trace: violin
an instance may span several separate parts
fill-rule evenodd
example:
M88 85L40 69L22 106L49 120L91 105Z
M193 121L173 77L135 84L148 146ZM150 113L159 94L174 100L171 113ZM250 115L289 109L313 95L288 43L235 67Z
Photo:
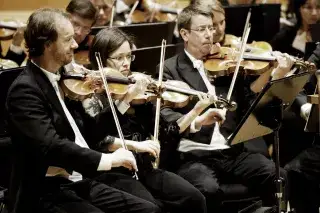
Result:
M160 95L163 100L163 105L168 105L175 108L180 108L186 106L191 99L199 94L204 94L203 92L197 91L190 88L186 83L179 81L173 81L169 80L163 83L163 88L158 89L156 85L157 81L153 80L147 87L147 91L142 94L137 95L131 102L132 105L136 105L143 104L147 102L153 102ZM100 75L90 74L92 75L76 74L64 74L62 77L61 87L67 97L73 100L80 101L90 97L96 93L100 93L103 92L101 79ZM134 78L129 78L124 76L118 71L111 68L104 68L103 70L106 74L109 89L113 99L122 99L128 91L129 85L135 83ZM224 107L232 110L236 108L236 103L230 103L219 96L215 104L219 107ZM140 75L145 75L145 74L133 72L132 76L139 74ZM97 72L93 71L91 72L95 73Z
M249 51L258 53L265 52L272 52L272 47L268 42L262 41L254 41L250 44L247 44L246 47L247 47L246 52L250 52ZM235 48L239 48L240 44L241 43L240 38L230 34L226 34L223 46Z
M64 74L62 77L61 87L64 92L66 96L73 100L80 101L90 97L96 93L102 93L102 80L100 75L91 74ZM124 97L128 90L128 85L135 82L133 80L125 77L119 72L113 69L109 68L105 68L102 70L106 73L106 77L109 83L109 88L113 98L116 99L120 99Z
M218 55L209 57L204 61L204 65L205 69L209 72L209 76L215 78L221 76L227 76L232 74L235 70L237 61L236 62L236 57L237 51L233 48L225 47L221 47L220 52ZM259 75L270 69L272 65L271 60L264 60L266 61L258 60L242 60L241 63L241 67L245 74L248 75Z
M19 67L19 65L15 62L11 60L5 59L1 59L0 57L0 70L15 68Z
M181 81L173 80L168 80L163 83L164 85L164 90L165 90L162 94L163 102L164 100L164 105L169 106L173 108L182 108L186 106L193 97L197 97L199 93L200 94L204 94L206 93L202 92L189 88L191 87L186 83ZM229 102L221 97L217 97L218 99L215 103L216 107L219 108L226 108L230 110L230 111L234 111L237 107L237 104L234 102Z
M236 59L238 53L236 49L227 47L221 47L219 54L212 56L207 57L204 63L204 67L209 73L209 77L216 78L222 76L227 76L232 74L235 70L236 65L237 61ZM267 71L277 63L276 59L277 58L270 53L270 56L265 56L263 52L262 54L258 54L247 56L244 53L243 59L240 63L241 72L245 75L260 75ZM294 65L297 69L294 71L313 71L315 66L302 60L296 57Z
M0 21L0 40L8 40L12 39L14 34L19 27L17 23L13 21Z

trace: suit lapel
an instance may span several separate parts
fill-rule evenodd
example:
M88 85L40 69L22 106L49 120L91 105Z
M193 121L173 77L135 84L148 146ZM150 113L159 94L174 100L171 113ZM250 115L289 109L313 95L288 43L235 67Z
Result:
M70 125L63 109L55 91L50 81L49 80L41 70L31 62L29 60L28 65L30 68L30 70L35 79L38 84L48 100L50 105L54 107L59 114L60 115L64 118L66 123L69 125Z
M179 73L179 74L184 81L189 84L189 86L196 90L202 91L203 92L207 92L207 89L204 82L201 77L198 70L197 69L193 67L193 64L189 57L186 55L185 51L184 51L180 53L177 59L177 69Z

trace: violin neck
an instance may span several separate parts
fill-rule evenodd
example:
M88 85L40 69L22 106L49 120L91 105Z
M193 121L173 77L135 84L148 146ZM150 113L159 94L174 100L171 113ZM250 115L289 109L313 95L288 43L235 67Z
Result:
M118 77L110 76L106 76L108 83L114 83L127 84L131 84L135 83L134 80L132 80L128 78Z
M250 60L254 60L269 61L274 61L277 59L273 56L266 56L255 54L245 53L243 56L244 59Z
M165 85L166 90L174 92L176 92L187 95L192 95L197 96L197 95L199 92L195 90L182 88L177 87L170 85ZM202 93L201 91L200 93Z

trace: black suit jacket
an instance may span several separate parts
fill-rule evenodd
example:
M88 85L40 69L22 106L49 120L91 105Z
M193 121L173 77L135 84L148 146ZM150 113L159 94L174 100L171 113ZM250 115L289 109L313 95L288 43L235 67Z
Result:
M298 29L298 27L294 26L284 26L274 37L270 42L269 42L273 49L273 50L278 51L285 53L287 53L294 56L303 57L304 53L292 47L292 44L296 36Z
M9 49L6 55L7 56L2 56L1 51L2 53L2 48L0 43L0 57L6 59L14 61L20 66L24 60L26 56L27 55L23 52L20 54L18 54Z
M190 59L183 50L181 53L165 61L163 79L166 80L177 80L185 82L193 89L204 92L208 91L197 69L194 68ZM251 92L246 82L248 81L242 81L240 76L239 76L231 99L238 103L238 107L236 111L232 112L228 112L226 120L220 129L222 134L227 137L234 131L241 118L241 114L249 107L249 103L248 99L252 99L255 95ZM174 109L166 107L163 107L161 111L162 116L169 122L176 121L185 114L187 114L195 105L197 100L195 99L189 103L186 107L178 109ZM195 133L191 133L187 130L183 136L197 142L208 144L210 143L214 125L209 126L203 126L199 132ZM214 82L217 95L222 95L224 98L227 95L231 80L231 77L227 76L217 78Z
M14 212L37 212L37 208L42 190L41 186L44 180L48 166L55 166L64 168L70 171L74 170L88 176L95 173L99 164L101 157L101 153L90 149L82 148L74 143L75 135L66 117L53 87L43 72L36 66L29 61L27 66L10 87L8 94L6 105L8 113L8 118L9 128L15 153L15 160L13 168L12 183L10 190L12 202L14 200ZM100 130L97 126L101 126L109 117L110 113L101 113L94 121L90 122L88 132L95 129ZM91 141L87 140L88 146L94 146L101 138L103 134L102 132ZM75 114L80 115L82 111ZM87 139L85 132L83 132L86 139Z
M293 103L291 107L295 113L299 116L300 116L300 110L301 106L307 103L307 95L309 95L314 94L317 84L317 80L315 75L313 74L312 74L309 79L307 83L305 85L303 89L298 95ZM309 58L308 61L313 63L316 65L317 69L320 69L320 44L318 44L316 49L313 53Z

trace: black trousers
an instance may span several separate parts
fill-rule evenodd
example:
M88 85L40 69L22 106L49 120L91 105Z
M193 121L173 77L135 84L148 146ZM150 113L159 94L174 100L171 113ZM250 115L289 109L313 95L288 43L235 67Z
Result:
M188 182L176 174L166 171L158 169L153 169L144 173L139 172L139 180L134 179L131 174L126 171L122 170L106 172L101 173L101 175L96 178L97 181L102 182L113 187L129 193L155 204L161 208L162 212L179 213L202 213L206 212L206 200L199 190L198 190Z
M194 154L190 156L182 154L184 161L176 173L187 180L203 193L205 195L207 202L208 212L213 212L219 208L221 204L224 192L220 187L221 183L240 183L248 187L250 191L261 196L266 205L271 205L276 203L275 197L276 187L275 183L276 175L274 162L261 155L262 154L245 152L243 148L236 147L231 149L210 151L205 154L195 156ZM286 179L286 172L281 168L281 177Z
M315 145L312 147L308 148L302 152L288 164L284 167L287 171L288 175L289 191L289 196L290 206L294 208L297 213L319 213L320 199L320 145Z
M44 188L45 192L40 201L40 213L102 213L106 212L111 213L129 212L136 213L153 213L160 212L159 207L153 203L122 191L90 179L86 179L78 182L72 182L64 178L54 177L46 178L46 182Z

